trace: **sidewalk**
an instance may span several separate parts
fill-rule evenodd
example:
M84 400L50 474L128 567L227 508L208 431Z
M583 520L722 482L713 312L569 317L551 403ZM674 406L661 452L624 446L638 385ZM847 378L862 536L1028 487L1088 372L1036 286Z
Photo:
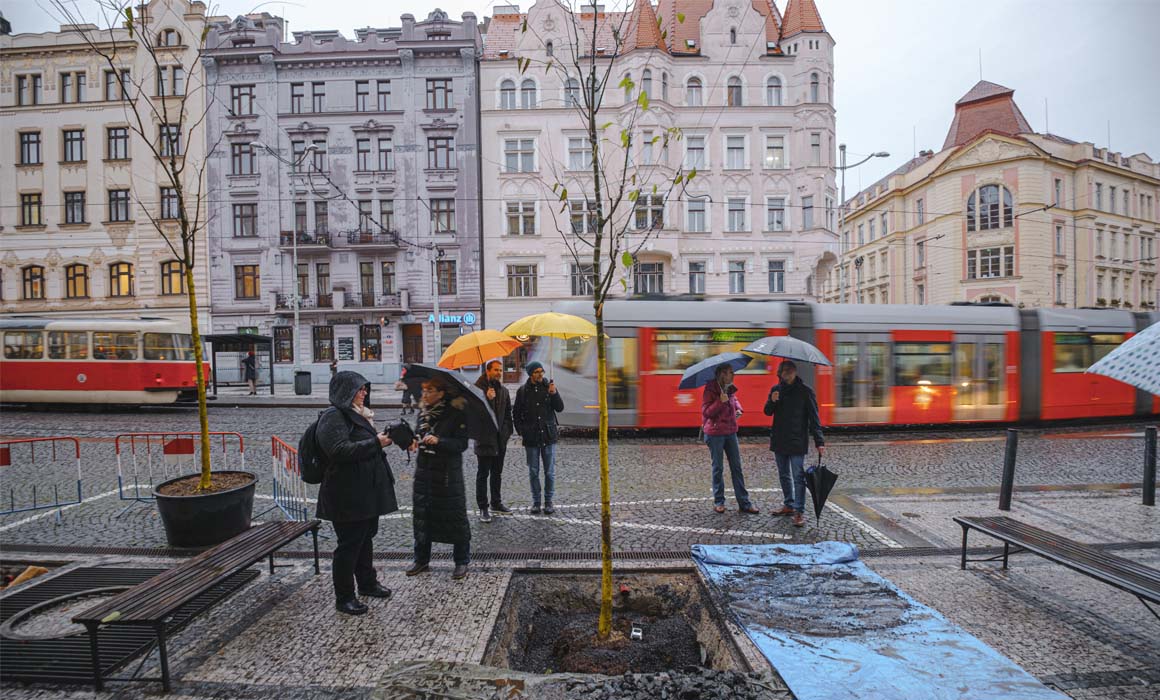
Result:
M207 388L208 407L246 408L251 407L276 408L306 408L325 407L329 405L329 384L316 384L312 385L310 395L295 395L293 384L275 384L275 392L271 395L269 385L259 386L257 395L251 397L246 386L237 386L219 387L217 397ZM401 409L401 392L395 390L393 386L372 385L372 404L374 408ZM506 385L514 400L516 391L520 385Z

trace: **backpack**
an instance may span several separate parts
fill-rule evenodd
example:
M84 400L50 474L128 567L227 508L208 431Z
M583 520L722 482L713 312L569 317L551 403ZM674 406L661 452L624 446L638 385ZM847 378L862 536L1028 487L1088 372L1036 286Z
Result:
M300 439L298 447L298 457L300 476L304 483L314 485L320 484L329 465L325 461L325 456L317 442L317 428L320 420L327 412L337 410L331 406L320 413L318 418L307 427Z

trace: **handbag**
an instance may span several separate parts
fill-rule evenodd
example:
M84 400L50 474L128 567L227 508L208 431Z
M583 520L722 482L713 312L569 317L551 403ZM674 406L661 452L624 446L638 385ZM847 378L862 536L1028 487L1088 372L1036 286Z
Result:
M405 419L399 418L387 423L382 432L390 438L394 444L404 451L408 450L415 438L415 432L409 423Z

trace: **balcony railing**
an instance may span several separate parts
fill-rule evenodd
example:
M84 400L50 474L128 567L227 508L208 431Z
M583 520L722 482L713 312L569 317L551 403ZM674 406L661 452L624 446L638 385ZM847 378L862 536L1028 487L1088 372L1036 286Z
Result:
M401 308L401 299L399 293L374 295L372 294L364 294L357 292L344 292L344 304L345 308L373 309L397 309Z
M299 305L300 310L323 309L328 309L333 308L333 294L322 294L320 295L305 295L300 298ZM291 294L275 293L275 310L293 310L293 297Z
M305 232L297 232L297 245L300 247L333 247L332 236L327 233L317 233L309 234ZM295 233L288 231L282 231L280 235L280 247L292 247L294 244Z
M348 233L347 238L348 244L354 246L368 246L397 247L399 244L399 235L396 231L374 232L362 232L356 231Z

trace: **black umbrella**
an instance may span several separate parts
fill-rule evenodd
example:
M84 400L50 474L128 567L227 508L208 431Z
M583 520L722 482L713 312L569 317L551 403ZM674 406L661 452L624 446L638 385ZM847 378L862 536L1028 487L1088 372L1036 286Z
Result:
M810 491L811 498L814 506L815 518L819 520L825 503L838 478L837 474L829 470L821 461L821 456L819 453L818 464L805 475L806 488Z
M486 435L494 435L498 430L498 421L484 394L459 372L438 367L417 363L407 364L403 381L415 395L420 395L422 381L435 377L439 377L452 387L452 392L465 399L468 405L464 410L466 416L469 437L477 440Z

